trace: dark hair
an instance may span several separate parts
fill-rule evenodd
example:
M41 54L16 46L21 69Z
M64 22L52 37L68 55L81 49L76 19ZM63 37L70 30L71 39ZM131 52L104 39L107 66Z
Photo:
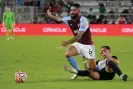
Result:
M108 46L103 46L100 48L104 48L110 50L112 49Z
M113 58L117 60L118 60L118 57L116 56L112 56L112 58Z
M72 4L73 7L80 8L80 4L76 3Z

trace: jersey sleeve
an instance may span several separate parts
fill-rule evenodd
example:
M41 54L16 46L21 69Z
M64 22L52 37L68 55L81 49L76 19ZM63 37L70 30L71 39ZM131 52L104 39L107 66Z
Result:
M82 20L84 21L80 22L80 26L79 30L85 32L89 26L89 24L88 20L84 19L86 20Z
M62 18L62 21L66 24L68 24L68 20L72 19L69 17L71 16L67 16L67 17Z

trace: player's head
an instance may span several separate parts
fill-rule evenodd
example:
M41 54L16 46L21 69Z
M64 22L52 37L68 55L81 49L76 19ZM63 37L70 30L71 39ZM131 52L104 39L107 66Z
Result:
M103 46L102 45L101 50L107 50L111 51L111 50L110 46Z
M11 11L10 7L6 6L6 11Z
M71 10L71 17L74 19L78 17L80 13L80 5L77 3L73 4L72 3Z
M100 50L100 55L103 56L104 56L103 52L107 52L111 53L111 48L108 46L102 46Z

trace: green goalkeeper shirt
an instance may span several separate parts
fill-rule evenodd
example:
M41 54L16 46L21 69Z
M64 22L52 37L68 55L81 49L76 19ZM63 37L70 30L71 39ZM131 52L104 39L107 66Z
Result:
M11 12L4 12L3 19L4 24L13 24L14 22L14 13L10 11Z

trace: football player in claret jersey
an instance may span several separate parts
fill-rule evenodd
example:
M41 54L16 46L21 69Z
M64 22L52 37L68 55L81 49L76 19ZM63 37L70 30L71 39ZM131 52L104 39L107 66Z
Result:
M81 55L83 57L87 58L88 60L89 70L92 71L94 70L96 66L95 53L95 48L93 44L92 38L91 37L91 33L89 27L89 22L87 18L83 16L80 15L80 5L76 3L71 6L71 12L70 10L71 15L63 18L52 15L50 11L48 9L47 13L49 17L57 21L63 22L68 25L70 26L68 27L70 27L73 34L74 35L73 38L70 39L66 41L62 41L61 45L65 47L69 45L70 44L71 44L68 48L66 52L65 51L65 56L66 58L73 67L77 70L79 70L78 64L76 62L75 58L72 56ZM71 78L74 79L78 78L77 77L77 75L75 75Z

